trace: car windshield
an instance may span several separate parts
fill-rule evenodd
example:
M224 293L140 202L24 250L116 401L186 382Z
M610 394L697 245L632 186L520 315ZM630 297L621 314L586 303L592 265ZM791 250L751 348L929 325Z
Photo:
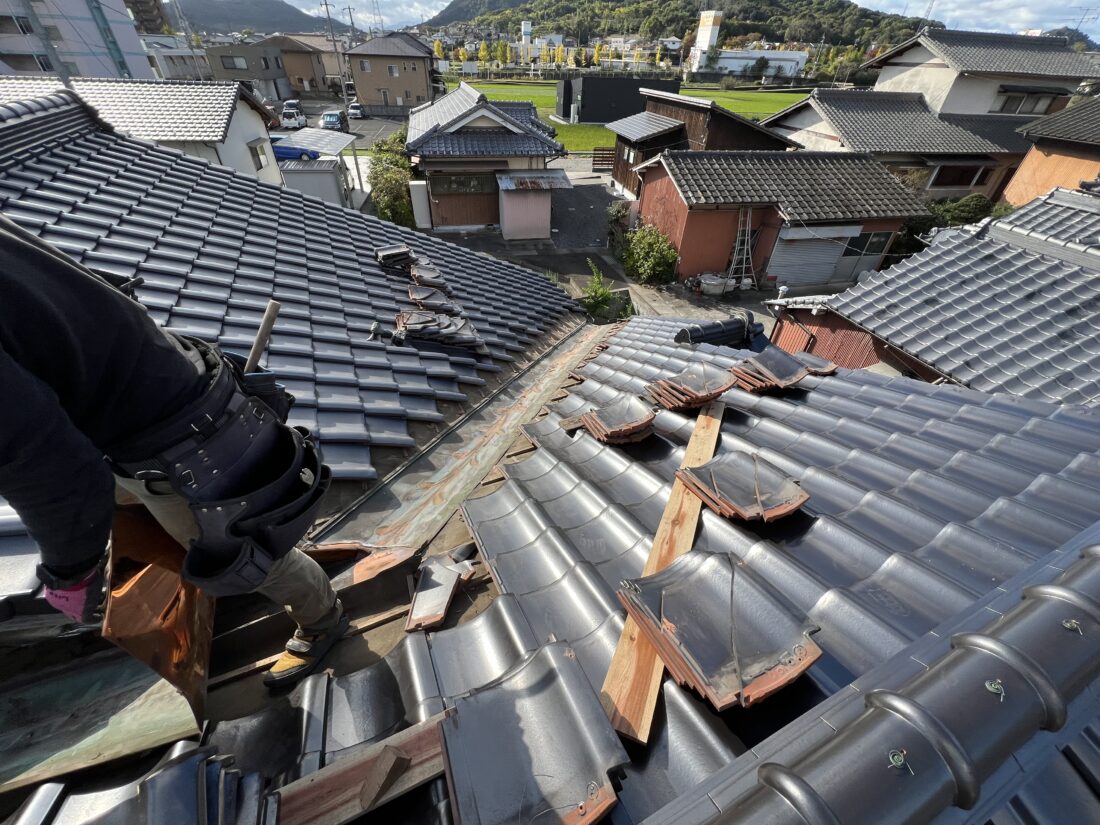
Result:
M338 122L340 118L338 114L334 114L330 113L324 115L324 120L327 122Z

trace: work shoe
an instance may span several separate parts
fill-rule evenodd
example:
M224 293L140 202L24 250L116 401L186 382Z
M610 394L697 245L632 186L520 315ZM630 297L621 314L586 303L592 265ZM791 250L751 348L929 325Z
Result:
M342 639L349 626L349 617L338 600L336 602L341 614L335 624L325 632L307 633L299 628L287 643L284 651L264 676L263 683L269 687L285 687L293 685L315 672L336 643Z

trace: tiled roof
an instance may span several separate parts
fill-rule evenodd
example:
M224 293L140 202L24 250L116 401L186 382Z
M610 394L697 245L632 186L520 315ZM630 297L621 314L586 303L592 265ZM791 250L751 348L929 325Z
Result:
M959 114L941 113L940 118L947 123L965 130L996 145L1001 152L1026 153L1030 148L1030 143L1017 132L1021 122L1020 116L989 114Z
M1093 97L1060 111L1029 123L1019 128L1020 133L1027 139L1033 142L1045 139L1067 141L1095 146L1100 146L1100 98Z
M879 67L915 45L923 45L958 72L977 74L1019 75L1037 77L1055 77L1071 79L1083 79L1100 76L1100 66L1095 55L1074 51L1065 37L1035 36L931 28L923 30L914 37L879 55L864 65Z
M381 56L432 57L432 49L410 35L397 32L371 38L347 51L347 55L368 56L377 55Z
M487 101L484 95L463 81L458 87L433 101L414 108L410 112L406 149L410 152L425 156L546 156L563 153L563 146L552 139L553 129L538 120L533 105L528 102L517 102L501 107ZM465 130L455 125L479 112L501 123L499 130L480 128ZM447 131L454 126L457 131Z
M267 119L269 115L256 98L237 81L202 81L176 80L164 81L73 77L71 81L74 91L116 129L133 137L158 142L220 142L224 140L239 100L244 99ZM52 77L12 76L0 76L0 104L42 97L64 88L59 79Z
M641 112L606 124L607 129L629 141L637 142L679 129L684 126L683 122L659 114L648 112Z
M1021 151L1010 146L1004 146L942 118L930 110L921 94L917 92L888 92L869 90L834 90L816 89L805 101L766 120L765 125L780 122L786 113L810 104L831 125L846 146L852 150L880 154L889 153L912 154L980 154ZM1019 140L1013 135L1011 139L1015 145Z
M324 457L339 478L373 478L372 449L417 446L410 424L446 420L438 401L463 402L546 344L549 333L570 313L571 304L562 291L536 273L284 188L263 183L193 157L104 131L82 105L66 93L35 102L0 107L0 211L90 267L145 279L137 294L155 319L179 331L247 351L268 297L283 303L266 362L297 398L291 419L318 432ZM415 309L407 273L381 268L374 258L375 247L401 242L432 261L449 288L451 310L469 321L485 347L474 349L422 342L399 345L387 341L399 312Z
M1009 392L1030 399L1092 404L1100 400L1100 196L1058 190L975 232L955 230L940 233L929 248L884 271L870 274L864 282L828 300L830 309L955 379L977 389Z
M732 591L698 587L698 616L727 616L728 624L691 624L699 644L718 651L733 637L733 647L768 634L776 616L817 627L811 638L824 653L799 681L754 708L723 717L696 703L700 733L726 723L748 749L688 791L662 822L712 821L721 812L751 818L751 808L730 808L733 795L705 794L743 773L752 782L763 758L789 765L781 749L808 750L832 737L865 709L861 686L881 687L880 665L896 687L928 668L949 651L946 638L922 638L942 623L966 617L975 631L998 617L983 605L998 596L1006 613L1020 596L997 589L1017 575L1039 567L1050 580L1062 572L1040 562L1097 520L1100 488L1100 418L1088 409L1039 403L860 371L839 370L836 375L803 378L795 390L764 396L729 390L718 452L747 451L795 478L810 498L799 513L769 525L725 520L705 508L694 549L677 563L690 570L697 554L730 555L736 567ZM621 623L620 582L640 575L694 422L690 416L658 411L655 435L638 444L617 448L562 429L560 422L700 362L726 368L750 354L712 345L678 345L672 342L683 321L636 317L578 372L586 380L527 431L538 449L501 467L505 480L493 493L466 501L464 513L494 578L539 634L571 642L593 685L601 685L613 647L604 640L608 618ZM908 748L917 777L933 757L917 758L915 734L894 742L892 731L875 738L837 775L882 769L883 784L898 793L885 757L892 748ZM985 716L985 705L969 731L985 742L1002 741L989 734L1013 723L1007 715ZM953 721L971 714L970 686L951 681ZM698 740L682 731L666 758L670 777ZM628 779L620 802L633 822L654 814L634 796ZM1007 743L982 765L1016 767ZM1069 632L1060 624L1038 623L1049 640L1061 642ZM949 804L949 793L922 811L925 822ZM644 803L659 804L675 786L656 788ZM653 746L632 752L652 766L658 754ZM987 790L990 799L1017 791L1010 785ZM1023 698L1025 686L1005 681L1007 692ZM820 821L885 822L841 816ZM1011 671L994 667L1002 680Z
M271 46L279 48L282 52L302 52L313 53L320 52L321 49L309 43L295 37L288 35L271 35L253 44L259 46Z
M926 213L922 201L868 155L850 153L805 151L667 151L659 157L688 206L776 204L788 220L799 222L813 222L913 216Z

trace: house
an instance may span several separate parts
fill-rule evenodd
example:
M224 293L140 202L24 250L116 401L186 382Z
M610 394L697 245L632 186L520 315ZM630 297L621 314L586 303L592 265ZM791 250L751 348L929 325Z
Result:
M195 46L188 41L186 37L174 35L142 35L141 41L156 80L212 80L213 76L204 48Z
M106 5L96 2L91 6L84 0L57 0L48 4L8 3L0 17L0 65L2 74L33 75L50 75L62 72L74 76L133 78L150 78L154 75L140 41L134 19L122 3Z
M913 38L877 55L863 67L880 69L874 88L878 91L921 93L932 112L964 115L999 114L1037 116L1061 110L1082 81L1100 76L1100 63L1096 55L1073 50L1065 37L1035 36L925 28Z
M321 50L315 46L286 35L273 35L255 43L256 48L271 47L277 48L281 56L283 68L289 81L292 90L295 94L306 93L314 93L327 90L326 69Z
M1004 193L1005 200L1012 205L1019 206L1058 187L1077 188L1084 181L1096 180L1100 175L1100 98L1088 98L1075 105L1020 127L1018 131L1033 144Z
M861 272L878 267L895 234L906 219L925 213L919 199L867 155L806 151L665 151L638 167L643 182L639 203L639 219L667 234L679 252L677 272L681 279L707 272L748 277L758 285L767 282L797 288L849 284Z
M353 46L350 36L337 34L335 41L326 34L308 33L286 33L285 36L317 50L324 67L324 81L320 88L328 88L334 85L338 87L343 77L350 76L350 60L346 66L344 53Z
M798 143L749 119L740 116L708 99L686 96L654 88L643 87L639 90L645 104L642 112L607 124L608 130L616 134L615 156L612 172L613 186L628 198L637 198L642 183L635 168L666 149L715 150L779 150L799 147Z
M800 102L763 120L764 125L812 150L843 152L848 151L868 153L929 198L959 197L974 193L985 195L994 201L998 200L1030 145L1015 129L1025 121L1014 115L937 113L930 108L922 92L817 89Z
M290 99L296 97L285 68L281 50L276 44L261 45L257 42L220 46L208 46L207 57L215 79L238 81L248 84L254 93L264 99L274 101Z
M953 228L937 232L928 248L881 272L870 273L857 285L840 294L784 307L771 340L788 351L807 351L845 366L866 367L881 363L929 381L948 381L988 392L1008 392L1028 400L1091 405L1100 400L1100 252L1100 195L1058 188L1002 218L977 227Z
M643 111L647 100L639 93L643 87L676 94L680 89L680 81L654 78L606 77L592 75L573 78L563 78L557 82L555 115L563 122L582 123L607 123Z
M0 109L0 210L56 250L100 271L142 276L137 294L158 321L237 349L251 342L269 296L283 304L264 363L298 396L291 421L313 426L346 494L311 540L368 544L370 555L328 567L356 629L337 651L338 667L316 673L291 692L264 696L253 671L287 639L284 612L223 600L214 654L197 665L220 712L195 716L167 682L70 626L64 639L22 632L16 668L0 673L8 757L0 763L0 787L22 786L13 820L55 825L82 820L160 822L178 825L315 817L320 800L356 814L376 801L362 768L384 765L392 800L379 821L556 822L750 823L765 822L1094 822L1100 809L1096 778L1100 674L1099 421L1091 408L1036 402L832 366L819 358L747 351L738 335L691 344L683 320L643 317L605 328L584 324L560 290L540 274L117 134L65 94ZM659 705L646 739L625 749L599 699L635 597L650 600L699 666L741 695L736 708L722 713L659 667L654 670ZM661 409L639 444L609 445L575 423L579 415L642 402L646 386L684 372L721 374L764 357L794 383L783 390L731 387L708 413ZM809 498L777 521L726 519L676 479L706 430L716 434L716 460L761 470L745 487L766 496L777 477ZM472 578L444 626L407 632L408 581L423 560L422 580L439 568ZM7 507L0 536L0 601L32 579L36 548ZM650 548L687 527L689 549L648 576ZM422 336L396 318L413 312L437 325ZM0 623L50 620L44 605L36 615L0 612Z
M272 123L270 114L254 94L240 83L178 80L168 81L81 78L71 79L74 91L119 133L159 144L234 170L248 176L279 185L282 181L269 140L268 128ZM57 77L0 77L0 104L48 95L63 88Z
M426 180L426 187L414 190L414 207L420 211L420 223L440 230L500 225L505 238L549 237L550 189L571 187L563 170L546 171L547 161L564 153L564 147L553 139L554 129L539 120L533 103L518 101L487 101L485 95L463 82L454 90L432 102L416 107L410 113L406 149L418 174Z
M406 110L431 100L446 89L436 68L433 49L418 38L399 32L392 33L373 37L347 51L346 56L356 91L356 100L369 106L393 107Z
M717 48L723 16L721 11L709 10L700 13L695 44L690 51L684 68L685 72L716 74L749 74L756 76L779 78L800 76L809 56L809 52L793 50L734 50Z

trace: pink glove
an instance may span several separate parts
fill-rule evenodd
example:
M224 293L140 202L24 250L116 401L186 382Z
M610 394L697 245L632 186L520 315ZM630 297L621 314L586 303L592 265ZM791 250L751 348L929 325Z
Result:
M48 587L44 587L44 597L51 606L75 621L87 624L99 623L99 618L96 614L102 600L104 581L102 565L97 565L87 576L77 583L67 587L55 589Z

